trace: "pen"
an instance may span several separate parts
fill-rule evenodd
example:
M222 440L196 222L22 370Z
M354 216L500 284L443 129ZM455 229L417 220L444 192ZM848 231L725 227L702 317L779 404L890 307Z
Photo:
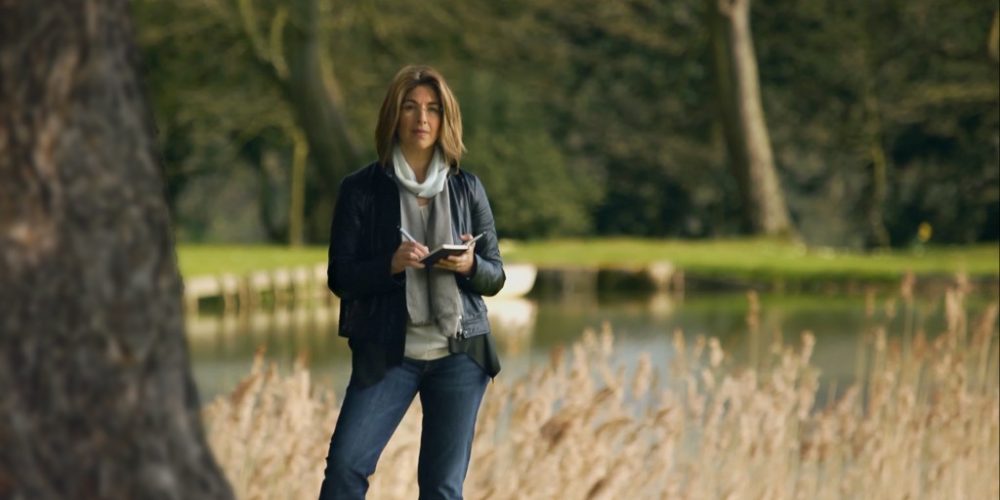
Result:
M399 225L399 230L404 237L411 242L418 243L416 239L411 235L403 228Z

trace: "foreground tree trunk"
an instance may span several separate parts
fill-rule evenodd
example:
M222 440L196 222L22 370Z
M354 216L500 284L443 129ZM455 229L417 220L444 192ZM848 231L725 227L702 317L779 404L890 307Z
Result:
M49 0L45 2L0 1L0 499L116 498L143 499L232 498L231 492L207 446L199 416L198 399L189 370L183 327L180 283L148 111L135 71L135 50L126 0Z
M761 100L757 67L749 21L749 0L706 0L713 44L720 109L731 167L738 182L748 225L753 233L767 235L788 236L793 233L783 193L776 172Z

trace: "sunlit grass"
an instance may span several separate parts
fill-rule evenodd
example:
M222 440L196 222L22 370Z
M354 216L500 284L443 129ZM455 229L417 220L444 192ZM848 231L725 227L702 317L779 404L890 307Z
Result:
M478 423L465 497L490 499L611 498L840 499L1000 498L1000 413L1000 381L997 376L997 303L977 318L966 317L963 287L950 288L944 299L948 329L930 339L921 331L886 331L889 324L871 314L855 359L858 378L823 401L819 371L810 361L816 339L805 331L799 345L769 344L768 355L750 365L737 365L716 339L700 337L688 344L680 332L674 332L674 348L667 360L642 355L633 367L618 362L612 332L586 332L579 342L551 353L550 360L516 381L500 377L488 389ZM316 498L321 480L328 440L337 417L338 402L331 392L311 385L308 370L300 365L291 375L281 375L258 360L251 374L227 397L219 398L203 410L211 446L240 499ZM415 498L421 410L416 401L390 442L371 481L370 498ZM760 313L755 295L751 294L746 333L759 340ZM904 310L913 299L911 284L904 283L897 300Z
M1000 271L1000 246L993 244L956 247L932 247L922 250L896 250L869 254L826 248L812 248L798 244L767 240L714 240L708 241L621 239L561 240L539 242L511 242L504 250L506 259L551 265L640 265L658 261L668 261L690 273L709 275L744 276L829 277L846 276L863 278L896 279L909 270L919 274L949 274L965 272L971 275L997 275Z
M920 275L949 275L962 271L972 276L997 276L1000 272L1000 246L993 244L953 247L931 247L921 250L897 250L869 254L824 248L811 248L798 244L766 240L669 240L618 238L518 242L505 240L500 244L506 262L524 262L550 266L615 266L642 265L658 261L668 261L691 274L743 277L806 279L833 279L844 278L896 280L909 270ZM178 250L181 271L184 276L227 273L242 274L255 270L318 264L326 261L326 247L313 246L294 249L280 246L230 245L179 245Z
M181 274L186 277L224 274L228 273L240 275L259 270L313 265L327 262L327 247L313 246L295 248L273 245L178 245L177 253Z

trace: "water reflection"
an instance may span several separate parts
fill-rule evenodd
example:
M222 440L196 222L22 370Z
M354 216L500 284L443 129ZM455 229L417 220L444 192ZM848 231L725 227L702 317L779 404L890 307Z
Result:
M495 333L495 337L501 350L509 356L518 356L530 349L531 341L531 336L534 331L538 307L535 302L522 298L498 298L487 301L488 315L490 320L491 328Z
M237 314L191 315L187 317L187 334L196 381L203 399L208 399L235 386L249 371L254 355L259 351L263 351L267 360L284 369L289 369L296 360L303 359L310 366L313 376L341 387L350 374L350 354L345 340L337 335L339 303L334 300L308 303L301 307L262 309ZM503 358L505 371L509 371L507 360L521 356L531 349L531 336L534 331L538 307L536 302L522 298L492 298L487 301L488 313L493 331Z
M758 312L752 311L746 293L688 294L685 298L663 294L641 295L590 294L577 300L562 298L540 300L517 298L493 299L488 302L489 315L501 354L503 370L500 376L512 380L534 367L546 364L551 350L575 341L585 329L599 329L607 321L615 333L615 352L627 364L633 363L643 351L649 353L658 371L666 370L672 357L671 336L676 329L692 340L697 336L718 337L734 366L757 365L767 360L774 342L798 345L802 331L810 330L818 339L813 358L824 382L839 381L842 387L856 373L858 345L876 328L885 328L891 337L921 331L932 337L945 328L943 298L931 297L904 302L889 294L883 297L812 295L761 295ZM204 400L231 389L249 371L255 351L265 349L268 360L287 370L300 355L306 357L314 379L341 393L350 371L350 355L345 340L337 336L337 302L320 301L303 307L286 308L235 315L205 315L188 318L188 335L194 374ZM969 325L996 297L972 297L967 302ZM755 316L753 329L748 323L748 316Z

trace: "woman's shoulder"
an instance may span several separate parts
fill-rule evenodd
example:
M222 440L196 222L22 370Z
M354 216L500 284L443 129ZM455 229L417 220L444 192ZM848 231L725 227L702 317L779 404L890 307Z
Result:
M369 178L375 174L382 171L382 166L378 161L374 161L350 173L344 177L343 182L353 182L363 178Z
M474 187L481 184L480 178L465 168L464 167L457 170L454 176L457 181L464 183L470 186Z
M486 189L479 177L466 169L462 168L457 171L453 178L454 180L452 184L453 189L457 188L459 192L474 199L486 198Z
M375 177L383 173L383 168L379 162L375 161L350 173L343 177L341 181L341 189L350 188L357 186L368 184L378 177Z

